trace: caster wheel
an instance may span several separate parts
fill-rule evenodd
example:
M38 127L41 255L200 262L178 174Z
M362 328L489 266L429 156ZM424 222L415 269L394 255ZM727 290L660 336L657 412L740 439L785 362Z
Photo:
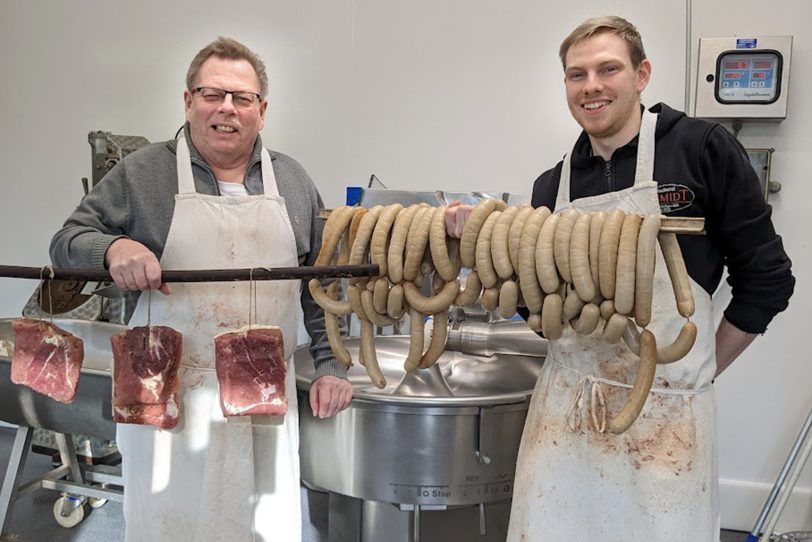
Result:
M53 509L54 516L58 524L65 528L72 528L79 524L84 518L85 514L85 510L80 498L69 496L63 496L56 500ZM68 515L62 515L63 507L69 508L73 506ZM79 502L73 503L67 501L74 500Z
M108 501L108 499L90 497L88 500L89 506L94 509L96 509L100 508L105 505Z

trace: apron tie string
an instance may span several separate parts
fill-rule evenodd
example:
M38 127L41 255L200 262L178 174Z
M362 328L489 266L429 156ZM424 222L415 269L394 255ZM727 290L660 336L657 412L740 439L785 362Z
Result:
M600 433L604 433L606 428L606 413L605 398L600 379L598 379L590 375L583 375L576 388L570 408L566 416L567 428L571 433L580 430L582 418L581 416L587 383L590 387L590 392L588 400L588 407L593 429Z

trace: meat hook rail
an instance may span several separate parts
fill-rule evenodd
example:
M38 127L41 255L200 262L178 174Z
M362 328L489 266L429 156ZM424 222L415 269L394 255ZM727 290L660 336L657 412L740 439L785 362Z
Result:
M166 283L175 282L214 282L260 280L282 280L365 277L378 276L380 267L376 264L358 265L306 266L297 267L253 268L210 270L162 270L161 280ZM0 277L49 280L113 281L109 271L104 269L8 266L0 265Z

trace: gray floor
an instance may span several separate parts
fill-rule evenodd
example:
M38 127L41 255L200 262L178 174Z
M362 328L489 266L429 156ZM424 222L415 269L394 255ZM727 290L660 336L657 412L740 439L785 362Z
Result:
M41 490L18 500L14 507L8 534L0 538L0 542L65 542L70 541L93 542L123 542L122 524L123 520L121 504L113 502L109 502L101 508L91 510L82 522L72 529L65 529L57 525L53 515L53 504L60 494L47 490ZM313 492L305 492L303 496L304 527L303 542L327 542L327 500L325 495ZM40 476L52 468L50 458L40 454L30 454L24 473L25 480ZM5 427L0 427L0 473L5 473L13 439L14 431ZM742 542L748 537L746 533L723 531L721 542Z

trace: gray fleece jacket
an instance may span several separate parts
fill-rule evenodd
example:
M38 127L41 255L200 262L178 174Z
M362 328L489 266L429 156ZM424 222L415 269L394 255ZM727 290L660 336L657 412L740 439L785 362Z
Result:
M126 237L145 244L160 260L168 234L178 190L176 163L176 140L149 145L128 155L107 174L82 201L52 240L50 248L51 259L55 266L81 268L103 268L107 248L116 239ZM313 182L299 163L286 155L269 150L280 195L283 199L295 234L299 265L312 265L318 253L324 221L317 218L323 202ZM301 300L305 326L311 338L310 350L316 365L316 377L330 375L346 378L347 371L332 355L326 335L323 311L314 301L306 287L302 289ZM219 189L214 175L192 144L187 125L185 131L190 150L196 192L209 195L219 195ZM264 193L261 171L262 139L258 136L244 182L247 192L252 195Z

